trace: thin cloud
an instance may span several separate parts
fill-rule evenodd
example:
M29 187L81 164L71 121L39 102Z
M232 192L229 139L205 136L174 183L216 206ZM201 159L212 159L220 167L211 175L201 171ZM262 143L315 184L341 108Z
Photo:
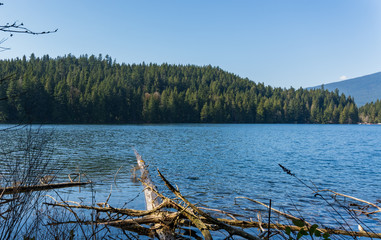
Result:
M347 80L349 78L347 76L343 75L340 77L340 80Z

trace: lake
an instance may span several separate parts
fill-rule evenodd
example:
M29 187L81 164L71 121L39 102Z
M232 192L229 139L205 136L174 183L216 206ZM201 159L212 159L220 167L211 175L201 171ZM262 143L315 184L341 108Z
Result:
M112 189L110 204L115 207L126 206L130 208L144 209L144 198L141 184L131 179L131 169L137 164L133 149L137 150L149 166L153 180L161 191L168 192L155 172L158 168L170 182L177 185L182 193L194 203L206 206L250 215L250 209L266 209L242 199L234 201L234 197L243 196L268 203L271 198L273 207L299 216L298 210L306 219L314 219L321 224L330 225L333 219L328 213L323 201L295 178L284 173L278 164L285 166L300 179L308 185L332 190L373 202L381 199L381 126L355 125L289 125L277 124L271 125L249 124L176 124L174 125L43 125L42 130L53 131L54 152L52 157L64 166L59 178L64 179L68 173L79 171L84 173L95 183L92 192L90 187L60 190L71 200L91 204L93 194L97 202L104 202ZM364 221L380 233L381 225L365 218ZM255 220L257 213L251 212ZM9 126L1 124L2 128Z

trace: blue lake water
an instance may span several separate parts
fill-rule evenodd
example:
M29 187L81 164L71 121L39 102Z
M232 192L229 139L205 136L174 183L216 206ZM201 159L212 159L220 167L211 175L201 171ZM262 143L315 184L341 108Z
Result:
M260 209L260 207L242 199L235 204L234 197L243 196L267 203L272 199L272 206L299 216L298 209L306 218L315 219L320 223L330 225L331 218L322 200L314 196L313 192L294 178L284 173L278 164L282 164L308 185L315 185L321 189L329 189L373 202L381 198L381 126L349 125L275 125L187 124L174 125L42 125L43 130L53 131L54 149L53 158L66 166L61 172L63 180L68 172L83 171L94 183L95 198L97 202L104 202L110 192L112 185L111 205L119 207L127 203L127 207L144 209L144 199L141 183L132 181L131 170L136 163L133 149L137 150L148 164L153 179L161 191L167 192L155 171L159 168L169 181L178 186L181 192L193 202L220 209L247 214L251 213L245 208ZM77 188L60 190L64 193L72 194L70 200L92 203L90 187L85 187L79 192ZM381 229L380 224L366 219L363 220L380 233ZM252 213L255 220L256 213Z

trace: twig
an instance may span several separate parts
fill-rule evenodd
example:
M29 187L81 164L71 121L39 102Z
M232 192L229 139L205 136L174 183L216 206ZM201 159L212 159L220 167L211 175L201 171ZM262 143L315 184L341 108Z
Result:
M272 207L265 204L259 201L245 197L235 197L235 199L239 198L242 199L246 199L253 202L261 205L269 209L271 209L271 211L275 212L283 216L284 216L289 219L294 220L300 220L304 222L309 225L311 225L311 224L302 219L289 214L285 213L273 208Z
M334 194L334 196L337 195L352 199L353 200L365 203L368 205L372 206L378 209L379 210L371 213L367 213L369 214L372 214L378 212L380 212L381 211L381 207L380 207L375 204L358 198L347 195L340 193L338 193L329 189L324 189L320 190L313 192L316 193L326 191L330 192Z
M269 214L268 219L268 240L270 239L270 230L271 216L271 211L272 207L271 209L271 204L272 202L270 198L269 205L269 209L268 207L269 211L268 216Z
M222 210L209 208L203 207L198 207L199 209L203 209L205 210L218 212L224 214L228 216L234 220L238 220L237 219L235 216L241 217L245 217L243 215L232 213L227 212Z
M116 178L120 170L122 169L123 165L117 170L117 171L114 176L114 184L117 185L116 180Z

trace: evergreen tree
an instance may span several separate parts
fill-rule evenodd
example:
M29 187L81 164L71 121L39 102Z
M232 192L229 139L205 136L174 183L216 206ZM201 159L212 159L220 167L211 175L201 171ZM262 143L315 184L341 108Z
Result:
M262 83L256 83L224 71L217 67L208 66L200 67L192 65L123 64L113 62L110 56L90 56L84 55L77 58L71 55L51 59L48 55L39 58L32 54L29 59L0 60L0 78L15 73L14 80L3 83L0 92L8 98L0 104L0 119L4 122L15 122L27 118L31 121L38 122L71 123L171 123L186 122L227 123L357 123L359 113L362 118L374 122L381 118L379 101L358 109L351 97L347 97L338 91L330 92L323 88L314 90L273 88Z

